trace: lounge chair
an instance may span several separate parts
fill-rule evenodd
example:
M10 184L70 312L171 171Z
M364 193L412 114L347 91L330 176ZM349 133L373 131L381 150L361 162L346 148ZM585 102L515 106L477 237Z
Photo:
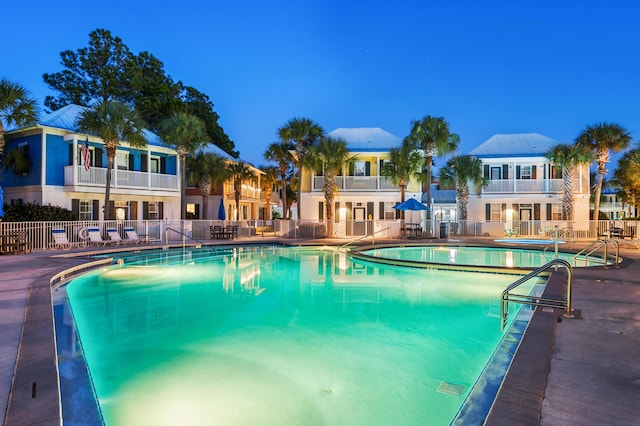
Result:
M513 228L506 226L505 229L505 236L508 237L516 237L519 235L519 231L517 228Z
M136 231L133 227L124 228L124 229L126 237L125 242L136 244L147 241L147 238L140 238Z
M116 228L108 228L107 230L107 234L109 238L109 242L112 244L119 244L124 243L124 241L120 236Z
M89 227L91 228L87 228L87 232L89 243L89 244L94 245L100 245L104 246L108 244L109 242L110 241L103 240L101 236L100 229L98 228L93 228Z
M66 231L63 229L52 229L53 241L50 245L50 248L55 249L62 249L67 250L78 244L76 244L69 241L67 237Z

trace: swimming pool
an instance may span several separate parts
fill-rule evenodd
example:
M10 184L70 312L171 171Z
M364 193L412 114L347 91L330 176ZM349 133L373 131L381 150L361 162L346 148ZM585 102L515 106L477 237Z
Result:
M412 269L355 262L335 250L269 246L210 250L170 250L162 252L122 255L125 265L83 275L66 285L66 291L100 408L107 425L142 424L228 424L331 425L451 424L503 337L498 318L500 293L514 278L507 275Z
M377 261L406 262L406 266L430 266L461 270L467 269L492 268L506 272L510 269L527 268L534 268L544 265L557 257L554 250L540 250L516 248L499 248L464 246L448 246L438 245L432 246L386 247L365 249L358 252L364 256L357 257L363 260ZM558 252L557 256L575 266L601 266L603 262L596 258L586 261L582 259L574 259L575 253Z

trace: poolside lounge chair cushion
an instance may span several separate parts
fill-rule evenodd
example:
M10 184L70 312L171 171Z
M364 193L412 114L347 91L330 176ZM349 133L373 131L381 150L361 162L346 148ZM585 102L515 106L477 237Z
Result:
M73 247L74 243L72 243L68 240L66 232L64 229L52 229L53 241L50 246L50 248L61 248L67 250Z
M113 244L119 244L124 243L117 230L118 229L112 228L108 228L107 230L107 234L109 237L109 242Z
M91 227L87 229L87 233L90 245L103 245L103 246L109 243L108 241L102 239L101 235L100 230L99 228L91 228Z
M141 238L137 233L135 229L131 227L127 227L129 228L124 228L126 239L123 241L138 244L136 243L146 242L147 240L145 236L145 238Z

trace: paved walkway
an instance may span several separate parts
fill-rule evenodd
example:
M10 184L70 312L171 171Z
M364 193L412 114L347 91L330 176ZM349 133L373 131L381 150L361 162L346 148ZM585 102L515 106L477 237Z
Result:
M538 316L539 330L532 324L523 341L487 423L498 425L635 425L640 423L640 250L623 247L621 254L625 261L621 268L594 268L574 269L573 305L580 318L557 321L557 316ZM49 278L57 272L81 263L87 259L52 257L52 251L16 256L0 256L0 400L5 426L60 424L55 398L49 397L57 384L42 372L42 357L52 353ZM24 332L18 365L21 374L14 379L20 338ZM13 395L11 409L7 410L11 391ZM7 418L7 412L16 414Z

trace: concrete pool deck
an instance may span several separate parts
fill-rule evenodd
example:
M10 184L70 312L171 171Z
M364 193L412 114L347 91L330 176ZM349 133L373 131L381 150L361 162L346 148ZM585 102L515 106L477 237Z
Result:
M574 269L573 302L578 318L559 321L557 312L537 313L523 340L486 423L493 425L558 425L569 424L592 425L636 425L640 415L640 250L622 245L621 256L625 260L620 268L590 268ZM40 251L25 255L0 256L0 398L5 425L61 425L57 386L57 370L55 364L49 279L56 273L88 261L86 257L52 257L73 252L55 251ZM340 244L344 241L333 240L299 241L285 240L286 245L305 244ZM268 243L271 239L241 239L233 243L261 242ZM492 240L471 239L463 242L496 245ZM580 249L584 244L565 244L563 249ZM380 243L410 245L405 241L384 240Z

